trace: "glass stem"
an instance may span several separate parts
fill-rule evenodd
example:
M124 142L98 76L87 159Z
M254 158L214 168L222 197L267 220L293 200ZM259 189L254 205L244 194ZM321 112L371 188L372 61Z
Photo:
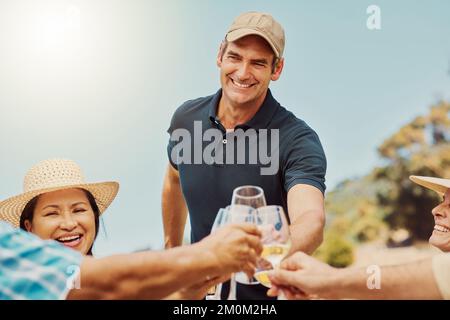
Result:
M230 286L229 295L227 299L228 300L236 300L236 285L235 274L232 274L230 281Z

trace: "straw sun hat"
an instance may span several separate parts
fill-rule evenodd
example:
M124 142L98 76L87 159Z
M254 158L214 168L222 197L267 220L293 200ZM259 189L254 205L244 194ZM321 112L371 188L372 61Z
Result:
M31 168L24 178L23 193L0 202L0 219L8 222L19 228L20 218L23 210L29 201L39 195L46 193L65 189L80 188L89 191L95 199L101 214L107 209L117 194L120 185L116 182L86 183L80 168L76 163L70 160L60 159L49 159L41 162Z
M440 194L441 196L445 194L448 188L449 190L450 186L450 179L445 179L433 177L421 176L410 176L410 180L411 180L417 184L432 190Z

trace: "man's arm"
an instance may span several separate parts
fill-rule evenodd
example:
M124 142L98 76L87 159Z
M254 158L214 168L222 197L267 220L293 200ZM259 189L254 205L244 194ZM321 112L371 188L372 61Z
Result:
M297 184L290 189L288 193L288 210L291 223L290 226L290 230L292 243L291 250L291 254L295 252L300 251L310 254L323 242L323 230L325 223L324 200L322 192L315 187L304 184Z
M69 292L68 299L161 299L180 289L241 270L252 274L258 256L262 250L260 239L260 234L255 225L231 225L220 229L214 234L193 245L176 248L160 252L146 252L124 255L119 255L98 259L86 257L81 264L80 277L80 289L74 289Z
M378 274L365 268L349 268L341 269L333 268L303 253L297 253L281 263L281 268L269 276L274 285L269 291L268 295L277 295L280 289L284 292L288 299L322 298L331 299L442 299L441 295L433 275L431 258L406 264L394 266L382 266ZM367 285L375 283L379 280L379 288ZM374 277L378 277L376 282Z
M167 168L166 174L164 179L162 195L162 213L163 219L165 248L170 248L182 245L184 229L185 227L187 215L187 209L185 200L182 193L178 172L170 163Z
M437 286L433 275L431 258L428 259L406 264L394 266L382 266L380 274L380 289L369 289L367 284L368 278L375 275L367 272L367 268L353 268L338 270L335 281L336 283L336 296L360 299L442 299L441 295Z
M190 287L184 288L165 298L167 300L198 300L203 299L211 288L219 284L229 280L231 275L226 276L213 278L214 279L203 281L205 282L198 283Z

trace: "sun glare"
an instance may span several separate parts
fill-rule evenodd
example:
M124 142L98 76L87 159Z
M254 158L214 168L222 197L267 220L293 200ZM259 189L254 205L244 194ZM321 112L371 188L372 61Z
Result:
M81 42L81 13L79 8L73 4L65 7L56 9L43 9L32 12L29 21L28 30L29 49L35 53L48 55L59 54L72 50L80 48Z

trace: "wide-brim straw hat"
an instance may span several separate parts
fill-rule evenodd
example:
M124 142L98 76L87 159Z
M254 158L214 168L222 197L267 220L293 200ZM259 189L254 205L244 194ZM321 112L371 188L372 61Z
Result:
M433 177L423 176L410 176L409 178L415 183L439 193L442 197L450 187L450 179L446 179Z
M119 188L119 184L113 181L109 182L91 183L87 183L80 168L74 161L63 159L50 159L41 162L31 168L24 178L23 193L0 202L0 219L8 222L14 226L19 227L21 215L27 203L35 197L46 193L66 189L79 188L89 191L93 196L101 214L107 209L116 196Z

